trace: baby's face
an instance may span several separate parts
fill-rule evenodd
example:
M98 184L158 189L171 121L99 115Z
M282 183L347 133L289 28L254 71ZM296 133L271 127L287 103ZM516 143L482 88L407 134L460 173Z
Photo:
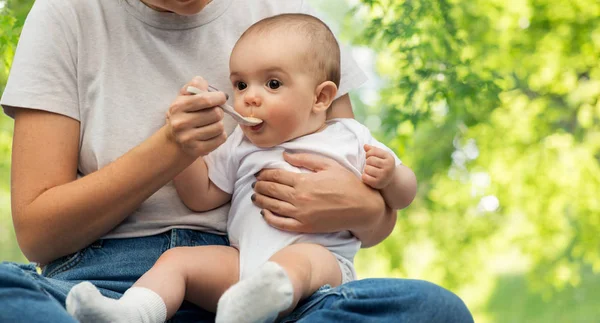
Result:
M314 115L312 110L316 97L315 91L317 84L314 76L309 73L302 65L305 58L300 54L308 44L302 37L282 37L281 33L266 33L246 35L236 46L231 56L230 63L230 79L233 86L234 100L234 109L243 116L252 116L263 120L262 124L252 127L240 126L249 140L259 147L271 147L314 131L314 120Z
M172 12L181 15L193 15L199 13L206 5L213 0L139 0L141 1L151 8L159 11L163 11Z

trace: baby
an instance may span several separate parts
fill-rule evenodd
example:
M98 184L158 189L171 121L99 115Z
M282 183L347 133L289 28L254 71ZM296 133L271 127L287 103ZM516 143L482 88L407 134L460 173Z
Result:
M284 161L282 152L311 152L336 160L374 189L380 190L388 206L395 209L403 207L415 196L416 184L412 171L403 165L390 149L375 140L367 128L352 119L335 119L326 121L327 110L335 98L340 79L340 50L335 38L327 26L317 18L302 14L285 14L264 19L251 26L237 41L230 58L230 77L234 93L234 109L242 115L263 119L262 123L255 126L238 126L225 143L207 156L201 157L173 180L183 202L192 210L203 211L215 208L231 200L227 229L232 247L204 246L172 249L164 253L153 267L117 300L104 297L91 283L85 282L75 286L67 297L67 310L81 322L161 322L175 314L184 299L216 313L216 322L271 322L294 309L300 300L308 297L324 285L336 286L355 279L353 260L361 242L348 231L322 234L305 234L282 231L268 225L262 216L263 212L252 203L255 174L265 168L281 168L298 172L308 171L293 167Z

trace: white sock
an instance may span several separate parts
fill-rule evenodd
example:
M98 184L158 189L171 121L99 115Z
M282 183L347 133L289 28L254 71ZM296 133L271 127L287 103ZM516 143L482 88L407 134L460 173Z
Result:
M113 299L103 296L94 285L89 282L83 282L74 286L69 293L66 300L66 307L68 312L82 323L90 322L95 323L160 323L166 321L166 306L160 296L150 289L139 287L133 287L127 290L122 297L118 300Z
M262 322L273 322L277 317L279 313L290 307L293 301L293 286L286 272L281 266L274 262L269 261L263 265L256 273L232 286L223 294L218 303L215 323L240 323L247 322L251 323Z

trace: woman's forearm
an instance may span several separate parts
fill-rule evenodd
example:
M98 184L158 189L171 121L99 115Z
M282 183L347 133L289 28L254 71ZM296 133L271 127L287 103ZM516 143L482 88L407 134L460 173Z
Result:
M207 82L200 77L196 77L180 89L178 96L172 101L166 114L165 125L143 142L109 164L79 179L77 173L81 150L79 139L82 131L80 122L67 116L42 110L15 107L15 115L11 175L11 202L14 227L22 251L32 261L45 263L83 248L115 228L145 200L171 180L199 156L207 154L226 141L222 110L215 107L226 102L225 93L215 92L193 95L186 91L188 85L206 89Z
M46 263L61 256L74 252L86 246L111 230L121 222L144 201L193 161L191 157L182 152L177 145L167 139L166 131L164 127L147 140L110 164L95 172L74 181L48 188L31 201L13 210L13 215L19 243L25 255L32 261Z
M373 246L384 240L393 231L397 218L397 210L407 207L413 200L416 194L417 182L414 172L409 168L403 165L399 165L395 169L392 180L387 186L379 191L383 200L383 206L381 205L382 201L376 198L369 199L370 203L366 204L366 209L363 216L370 221L362 228L355 229L353 232L362 242L362 247L365 248ZM372 212L370 216L368 212Z
M354 216L358 219L355 226L351 231L361 242L361 248L368 248L376 245L388 237L392 232L396 223L397 215L397 210L387 207L383 198L378 191L373 190L373 194L367 198L361 199L361 205L357 205L357 211Z

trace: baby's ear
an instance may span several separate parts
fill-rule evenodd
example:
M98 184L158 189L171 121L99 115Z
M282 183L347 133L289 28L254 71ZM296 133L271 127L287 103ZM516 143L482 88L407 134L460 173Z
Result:
M313 112L318 113L326 111L334 100L337 93L337 87L334 82L329 81L325 81L317 86L315 93L315 102L313 106Z

